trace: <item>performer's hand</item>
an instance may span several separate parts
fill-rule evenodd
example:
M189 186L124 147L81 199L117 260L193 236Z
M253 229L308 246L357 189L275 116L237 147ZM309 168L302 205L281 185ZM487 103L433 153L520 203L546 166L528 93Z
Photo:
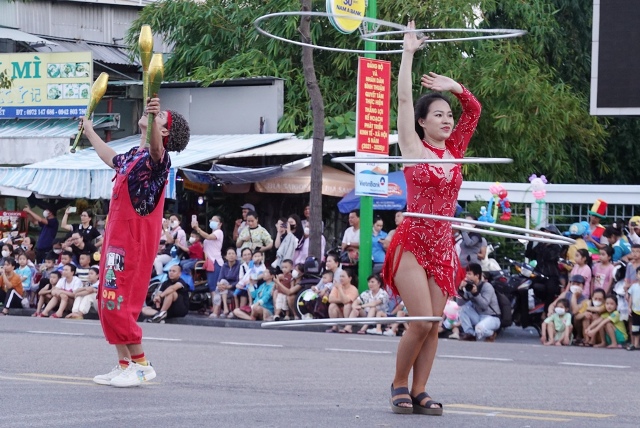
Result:
M436 91L449 91L455 93L462 93L462 89L461 85L454 80L446 76L439 75L433 72L429 72L429 74L422 75L421 82L422 86L429 89Z
M427 37L418 38L417 33L413 32L408 32L404 34L403 48L405 52L413 53L421 48L423 44L427 39ZM407 30L415 30L415 21L409 21L407 25Z
M160 105L160 99L158 98L149 98L148 101L146 109L145 114L149 114L150 113L156 115L161 112Z
M78 126L79 131L83 126L85 132L89 131L93 131L93 121L86 116L84 116L80 119L79 128Z

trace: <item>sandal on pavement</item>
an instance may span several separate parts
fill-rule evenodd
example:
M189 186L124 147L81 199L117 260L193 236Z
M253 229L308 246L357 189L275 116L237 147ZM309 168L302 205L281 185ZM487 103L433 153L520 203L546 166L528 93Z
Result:
M428 415L441 416L443 413L443 408L442 404L430 399L431 397L426 392L422 392L416 397L411 396L413 405L413 413ZM429 398L429 399L424 406L420 404L425 398ZM430 407L435 404L440 407Z
M626 348L628 351L632 351L640 349L631 344L630 344L629 345L628 344Z
M394 401L393 397L399 395L410 395L408 388L404 387L394 388L392 383L391 386L391 393L390 402L393 413L400 414L410 414L414 413L414 405L408 407L400 406L400 404L412 404L412 399L408 398L396 398Z

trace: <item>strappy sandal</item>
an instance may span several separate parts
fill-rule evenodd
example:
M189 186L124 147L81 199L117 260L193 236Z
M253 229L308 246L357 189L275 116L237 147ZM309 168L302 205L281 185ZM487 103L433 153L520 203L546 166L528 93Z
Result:
M390 402L393 413L400 414L413 414L414 410L413 406L409 407L400 406L400 404L412 404L412 400L408 398L398 398L394 400L393 397L399 395L403 394L411 396L407 387L400 387L394 389L393 384L391 384L391 393Z
M411 396L412 400L413 408L413 413L428 415L439 416L443 415L443 408L442 404L431 399L426 402L424 406L420 403L426 398L431 398L427 392L423 392L415 397ZM440 407L430 407L435 404Z

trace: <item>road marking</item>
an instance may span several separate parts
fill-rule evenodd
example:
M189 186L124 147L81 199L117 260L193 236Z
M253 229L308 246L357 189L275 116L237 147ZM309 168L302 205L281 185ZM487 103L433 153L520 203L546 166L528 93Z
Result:
M54 384L77 385L92 386L94 383L84 382L60 381L55 380L43 379L34 379L26 377L18 377L4 376L0 376L0 379L5 380L10 380L26 382L52 383Z
M607 418L616 416L617 415L611 414L588 413L580 412L572 412L548 410L531 409L515 408L492 407L468 404L450 404L445 406L447 408L461 408L475 410L482 410L496 412L514 412L538 414L573 417L602 418Z
M76 377L72 376L54 375L49 374L31 373L21 373L17 374L20 376L24 376L40 378L64 379L71 380L75 380L92 381L92 378Z
M370 338L372 339L366 338L347 338L347 340L354 341L362 341L379 342L396 343L396 345L399 341L398 340L382 339L378 339Z
M230 342L220 342L220 344L226 345L245 346L266 347L278 348L282 348L283 346L284 345L268 344L250 343Z
M536 416L526 415L514 415L495 413L488 413L478 412L464 411L448 410L449 404L445 408L445 414L458 414L478 416L495 417L511 418L520 419L535 420L544 421L551 421L566 422L571 421L571 419L561 418L556 418Z
M501 358L479 357L471 356L449 355L438 355L439 358L465 359L475 360L490 361L495 361L512 362L513 360L514 359Z
M77 325L89 325L96 326L101 324L97 321L93 321L71 320L62 320L63 323L67 323Z
M36 334L44 334L59 335L78 336L84 336L84 334L80 333L57 332L44 331L27 331L27 333Z
M623 369L627 369L631 367L629 366L614 365L600 364L595 364L579 363L565 362L561 362L557 364L564 365L576 366L591 367L610 368Z
M377 351L369 350L351 349L331 348L325 348L326 351L347 352L360 353L385 354L390 354L393 352L389 351Z
M143 340L147 340L166 341L182 341L182 339L168 338L147 337L143 337Z

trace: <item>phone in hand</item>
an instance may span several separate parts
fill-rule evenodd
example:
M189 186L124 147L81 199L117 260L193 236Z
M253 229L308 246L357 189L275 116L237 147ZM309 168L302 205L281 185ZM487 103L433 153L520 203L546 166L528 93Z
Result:
M197 223L197 215L192 215L191 219L192 223Z
M77 211L77 207L70 207L68 211L70 213L76 213Z

